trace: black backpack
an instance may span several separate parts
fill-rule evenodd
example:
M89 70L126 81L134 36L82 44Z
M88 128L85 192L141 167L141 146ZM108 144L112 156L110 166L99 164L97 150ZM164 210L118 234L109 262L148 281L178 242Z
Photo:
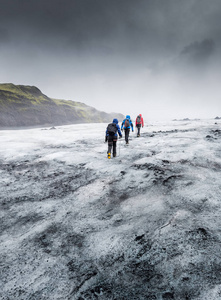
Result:
M139 114L137 117L137 124L141 124L141 116Z
M128 119L125 119L125 123L124 124L125 128L130 127L130 124Z
M109 132L109 135L115 135L117 131L117 127L115 123L110 123L109 125L108 123L107 130L108 134Z

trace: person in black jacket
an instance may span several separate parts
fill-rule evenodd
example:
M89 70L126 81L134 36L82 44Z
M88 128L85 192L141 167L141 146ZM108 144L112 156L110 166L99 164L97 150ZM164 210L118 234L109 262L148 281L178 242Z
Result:
M121 139L122 135L120 128L118 124L118 120L115 118L112 123L108 124L106 131L105 142L109 141L108 142L108 159L112 158L111 157L111 152L113 146L113 157L116 157L116 145L118 137L118 135L119 135Z

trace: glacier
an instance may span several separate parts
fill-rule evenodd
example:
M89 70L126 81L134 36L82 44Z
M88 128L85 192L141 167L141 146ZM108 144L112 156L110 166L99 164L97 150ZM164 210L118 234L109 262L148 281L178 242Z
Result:
M104 141L107 124L84 124L60 126L53 130L49 128L38 128L22 130L0 130L0 207L0 260L1 268L0 299L71 299L153 299L197 299L221 299L221 180L221 130L219 121L209 120L188 121L154 122L145 126L141 131L141 137L137 138L135 133L130 132L130 144L126 147L124 139L117 140L117 158L107 159L107 145Z

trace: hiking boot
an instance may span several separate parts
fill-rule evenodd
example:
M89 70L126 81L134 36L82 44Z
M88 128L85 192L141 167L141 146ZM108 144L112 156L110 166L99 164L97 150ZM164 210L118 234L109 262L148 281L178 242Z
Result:
M126 144L129 144L129 142L126 142Z
M115 154L114 152L113 157L116 157L116 153Z
M111 153L108 153L108 159L112 158L111 157Z

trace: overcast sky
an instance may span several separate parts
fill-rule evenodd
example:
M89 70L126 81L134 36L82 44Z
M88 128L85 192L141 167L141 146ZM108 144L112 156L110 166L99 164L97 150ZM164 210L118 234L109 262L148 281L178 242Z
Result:
M146 120L184 118L211 118L221 115L221 0L216 0L0 0L0 83L10 82L16 84L32 85L36 86L45 94L50 97L80 101L106 112L120 112L124 114L129 114L134 118L138 113L142 113Z

